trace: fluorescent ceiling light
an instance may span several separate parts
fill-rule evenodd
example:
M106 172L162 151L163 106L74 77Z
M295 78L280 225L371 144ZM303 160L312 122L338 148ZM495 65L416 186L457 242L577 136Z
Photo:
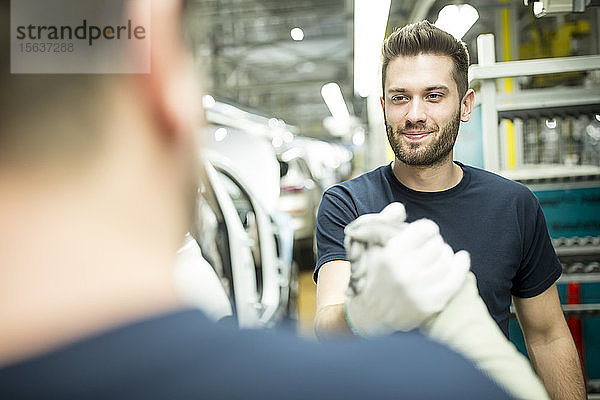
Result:
M533 2L533 11L535 16L539 18L548 15L567 14L575 11L574 6L577 2L574 0L541 0ZM583 10L585 10L585 6L582 0L579 4L583 5Z
M342 122L349 122L350 116L342 94L339 85L336 83L328 83L323 86L321 90L321 94L332 115L335 120Z
M544 16L546 14L543 3L537 1L533 3L533 11L535 16L538 17Z
M391 0L354 0L354 90L362 97L367 97L377 85L378 75L377 71L380 64L381 52L381 47L385 34L390 8Z
M292 29L290 33L293 40L298 41L299 41L303 40L304 36L304 33L302 29L297 27L296 27Z
M449 33L458 40L460 40L479 18L479 14L475 8L468 4L463 4L461 5L447 5L439 12L437 21L435 22L435 26Z

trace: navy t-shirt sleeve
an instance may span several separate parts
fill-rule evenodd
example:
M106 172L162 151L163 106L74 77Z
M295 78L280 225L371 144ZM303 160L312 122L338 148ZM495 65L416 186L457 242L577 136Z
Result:
M319 269L326 262L337 260L347 260L344 244L344 228L351 222L359 216L350 196L342 186L334 186L325 192L319 207L316 226L317 262L313 277L316 283Z
M542 293L547 289L561 276L562 268L551 242L548 232L544 215L537 199L532 193L526 203L519 218L522 234L522 262L513 280L512 295L523 298L528 298L536 296Z

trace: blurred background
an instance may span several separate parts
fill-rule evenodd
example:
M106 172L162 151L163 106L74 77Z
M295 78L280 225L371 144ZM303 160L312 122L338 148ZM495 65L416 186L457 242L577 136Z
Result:
M315 290L312 274L315 260L314 232L316 212L323 191L330 186L393 160L387 142L379 100L381 92L380 53L382 40L397 27L426 18L465 42L471 54L470 85L476 92L476 105L470 122L461 125L454 159L492 171L528 185L537 195L546 215L550 233L565 271L558 284L563 306L593 389L600 392L600 330L598 315L600 297L600 0L474 0L464 1L432 0L192 0L187 17L189 37L203 81L205 107L209 128L199 134L203 137L208 178L202 188L205 219L196 236L205 256L219 275L242 325L289 323L303 335L311 337ZM517 322L513 320L510 333L518 347L524 349Z

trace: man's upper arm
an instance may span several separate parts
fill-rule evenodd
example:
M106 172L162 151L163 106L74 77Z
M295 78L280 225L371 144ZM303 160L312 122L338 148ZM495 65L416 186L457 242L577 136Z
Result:
M349 194L340 187L334 186L325 192L319 207L315 234L318 254L314 277L315 283L317 280L317 275L321 275L319 271L322 266L332 261L347 260L344 245L344 228L351 222L358 217L357 213L352 205L352 201Z
M317 303L314 324L315 334L321 339L337 338L340 334L345 335L352 333L345 318L344 305L346 298L346 290L350 276L350 264L347 260L344 245L344 228L357 217L352 201L348 192L339 186L334 186L325 192L319 208L316 230L316 238L318 254L317 263L313 277L317 283Z
M326 263L322 265L318 272L317 287L317 311L329 305L340 304L344 303L346 299L346 290L350 276L350 262L341 260L334 260Z
M539 340L547 340L553 337L557 337L568 332L555 283L539 295L529 298L512 297L520 325L527 340L530 345L534 344Z

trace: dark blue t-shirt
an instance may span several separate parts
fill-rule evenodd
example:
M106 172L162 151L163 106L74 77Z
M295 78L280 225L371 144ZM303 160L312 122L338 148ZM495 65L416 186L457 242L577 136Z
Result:
M507 395L461 356L415 333L405 334L380 339L323 344L301 340L290 333L251 331L241 332L232 328L211 324L199 311L183 311L128 325L18 364L0 369L0 399L145 399L324 399L507 399Z
M379 212L393 201L405 204L408 222L427 217L436 222L445 241L450 244L454 251L467 250L471 256L472 271L476 274L479 291L491 314L507 337L510 312L511 295L523 298L533 297L540 294L550 287L560 276L562 269L551 243L542 211L537 199L527 187L489 172L457 163L463 170L463 178L454 188L439 192L420 192L407 188L396 179L390 164L329 188L324 194L318 213L316 232L318 258L314 276L316 281L319 268L325 263L334 260L347 260L343 243L345 226L362 214Z

